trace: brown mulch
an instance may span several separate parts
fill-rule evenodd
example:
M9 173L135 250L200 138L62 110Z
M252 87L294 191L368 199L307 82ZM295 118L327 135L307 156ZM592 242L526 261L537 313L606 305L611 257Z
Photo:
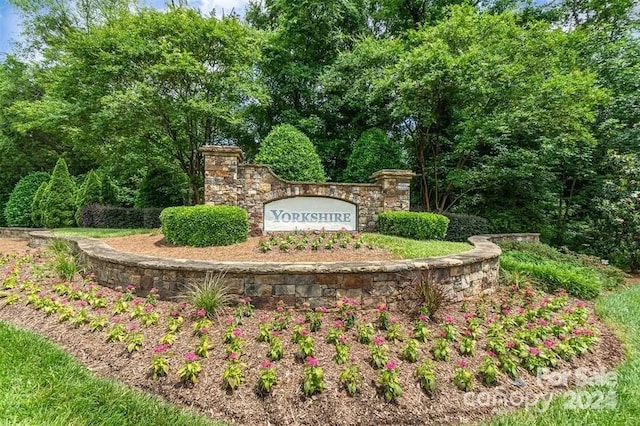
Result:
M228 246L205 247L200 248L196 247L174 246L164 241L163 235L155 235L141 234L131 236L100 239L119 251L164 258L172 258L217 261L254 261L277 262L346 262L390 260L394 258L389 251L379 248L342 249L337 246L330 250L321 248L316 251L308 250L297 250L293 247L287 252L282 252L276 247L264 254L259 248L260 237L251 237L245 242Z
M198 339L192 335L190 320L195 312L192 308L172 350L169 377L153 380L149 377L148 368L154 347L164 332L169 313L177 306L173 303L160 301L155 309L161 316L160 325L142 329L145 335L145 343L142 351L129 354L124 343L105 343L105 332L91 333L86 326L74 328L21 303L8 306L0 300L0 319L38 333L57 343L97 375L116 379L126 384L163 397L167 400L232 424L255 425L390 425L413 424L457 424L480 420L496 413L511 410L514 406L468 404L469 398L451 383L453 368L458 360L467 360L472 371L481 363L485 338L482 332L477 345L477 355L472 358L460 356L452 345L452 358L450 362L436 362L438 391L432 396L424 394L412 373L417 365L399 361L399 377L404 393L395 404L386 403L377 392L375 384L377 373L367 362L369 352L367 346L356 342L354 329L347 333L351 347L350 355L365 377L362 392L354 397L347 396L338 383L338 376L343 367L333 363L334 346L323 342L336 313L330 312L325 316L321 330L314 334L316 356L325 373L326 391L308 399L301 391L302 364L293 357L298 346L291 342L291 330L301 312L293 312L293 322L283 334L285 358L273 363L280 378L271 396L261 397L256 394L255 384L269 345L255 341L259 322L266 317L273 318L275 312L256 310L253 317L243 319L241 328L244 332L245 381L237 391L230 392L222 388L222 373L226 363L223 335L232 311L228 309L215 321L209 336L215 346L208 359L202 360L203 371L196 386L181 384L177 372L185 353L194 349ZM591 321L601 332L601 337L593 352L568 363L562 361L556 371L571 372L582 366L590 372L611 370L625 358L621 345L612 332L595 316L593 303L588 303ZM498 387L486 387L476 378L474 391L506 396L507 400L524 402L565 391L567 387L552 387L548 382L538 383L534 376L522 371L522 383L517 384L501 373ZM453 315L456 328L461 331L464 321L461 304L448 305L439 316ZM401 313L393 313L403 327L405 333L410 332L413 316ZM426 344L421 345L419 359L431 358L429 350L434 340L432 336ZM359 311L359 321L373 321L377 315L375 311ZM397 360L404 343L393 343L389 359ZM39 280L44 288L59 281L51 277ZM120 295L115 292L105 289L111 301ZM433 323L431 330L434 337L441 326ZM121 319L124 325L131 324L127 316ZM0 271L12 268L7 263ZM576 384L571 379L569 389Z
M0 256L5 255L11 253L23 253L27 249L28 243L28 239L14 238L0 238Z

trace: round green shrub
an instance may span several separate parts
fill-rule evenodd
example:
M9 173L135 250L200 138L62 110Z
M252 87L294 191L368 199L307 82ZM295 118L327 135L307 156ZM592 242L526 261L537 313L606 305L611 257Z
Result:
M406 165L403 160L403 154L399 145L390 140L385 132L379 129L371 129L364 132L355 144L351 153L347 161L347 167L344 172L343 176L343 180L349 182L368 182L372 174L383 169L405 169Z
M487 219L478 216L465 214L445 213L443 215L449 219L449 222L445 239L449 241L466 241L470 236L486 234L490 233L490 226Z
M35 172L27 175L20 180L16 185L7 202L4 210L4 214L7 226L18 227L33 227L32 216L31 218L33 200L40 186L45 182L49 182L50 174L43 172Z
M435 213L421 212L392 211L394 212L382 212L378 214L377 225L378 231L383 234L391 235L420 240L442 240L445 238L449 221L447 217Z
M38 188L34 196L31 207L31 217L32 223L34 227L40 227L44 226L43 222L44 218L43 219L42 201L44 194L49 183L48 181L44 181Z
M167 242L177 245L184 245L201 247L208 246L223 246L242 242L247 240L249 225L247 212L242 208L231 206L218 206L201 205L197 206L168 207L163 210L160 216L161 228Z
M144 177L141 182L136 196L135 207L144 208L155 207L160 208L183 205L185 201L185 196L188 192L188 178L182 171L178 171L166 166L157 166L150 169Z
M45 227L50 228L69 227L74 226L75 222L76 200L76 188L69 173L65 160L61 157L57 162L48 185L42 197L41 203L43 214L43 223Z
M274 127L261 144L255 162L261 164L268 164L276 175L284 179L292 181L325 182L326 176L319 156L313 144L306 135L291 125L286 124Z
M98 175L95 171L92 170L88 173L77 192L77 203L76 201L77 208L75 214L76 224L81 225L81 215L83 207L93 204L102 204L102 184Z

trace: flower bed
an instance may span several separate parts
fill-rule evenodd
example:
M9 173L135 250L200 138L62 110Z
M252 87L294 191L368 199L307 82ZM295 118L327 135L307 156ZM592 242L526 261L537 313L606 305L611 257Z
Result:
M560 293L551 296L526 287L503 287L496 294L446 307L441 311L411 315L391 313L385 304L371 310L358 309L357 302L346 298L331 306L294 310L282 303L273 311L254 310L250 299L243 298L235 308L227 308L214 317L189 304L158 301L155 291L143 298L135 297L133 286L116 291L96 285L91 275L63 282L57 275L53 257L44 251L36 250L24 254L0 257L0 318L39 330L60 343L93 369L224 419L250 424L257 416L277 424L314 424L322 417L327 424L441 422L455 422L480 418L495 408L476 404L463 391L492 394L504 391L533 396L552 393L555 389L539 377L544 370L569 371L598 364L610 368L623 356L617 342L595 316L591 305Z

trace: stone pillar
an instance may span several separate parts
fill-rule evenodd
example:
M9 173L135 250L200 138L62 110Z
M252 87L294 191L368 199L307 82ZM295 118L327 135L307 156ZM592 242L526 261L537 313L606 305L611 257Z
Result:
M410 207L410 182L415 173L409 170L383 169L373 174L371 178L374 182L382 187L383 202L381 203L382 211L409 211Z
M241 148L234 146L225 146L207 145L200 148L204 158L204 198L205 204L222 205L237 205L239 185L238 166L242 159L243 154Z

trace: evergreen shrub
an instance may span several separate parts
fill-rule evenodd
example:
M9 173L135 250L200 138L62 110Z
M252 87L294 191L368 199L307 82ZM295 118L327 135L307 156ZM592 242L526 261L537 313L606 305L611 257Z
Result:
M33 172L23 177L15 186L4 208L4 214L7 226L16 227L33 227L32 214L32 208L33 200L39 188L44 182L48 182L50 178L49 173L41 172Z
M394 212L382 212L378 214L377 227L379 232L383 234L397 236L419 240L442 240L445 238L449 221L447 217L435 213L421 212L392 211Z
M164 236L166 241L172 244L203 247L208 246L223 246L242 242L247 240L249 225L247 212L241 208L233 206L218 206L200 205L198 206L170 207L163 210L160 216Z

